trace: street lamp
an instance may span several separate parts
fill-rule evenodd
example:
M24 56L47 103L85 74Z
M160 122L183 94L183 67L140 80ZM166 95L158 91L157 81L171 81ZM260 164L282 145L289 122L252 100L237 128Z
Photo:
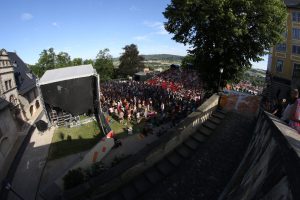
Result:
M220 68L219 73L220 71L220 74L218 86L218 93L220 91L220 87L221 77L223 72L223 68Z

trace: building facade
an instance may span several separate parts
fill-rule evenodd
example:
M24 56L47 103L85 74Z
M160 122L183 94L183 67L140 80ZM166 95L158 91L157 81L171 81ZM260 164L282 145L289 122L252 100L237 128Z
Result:
M287 21L287 28L284 34L284 41L271 49L272 54L269 57L269 59L267 71L267 75L269 75L271 80L271 88L272 98L285 98L289 96L289 92L291 88L300 88L300 0L284 0L287 7L288 16Z
M26 129L33 121L38 113L42 110L40 107L40 96L37 89L35 76L31 74L25 63L18 57L16 53L7 52L5 49L1 49L0 52L0 180L4 177L12 159L17 151L15 143L21 135L27 134Z
M30 121L34 116L40 108L40 97L36 84L36 78L31 72L21 58L14 52L8 52L8 56L14 67L14 74L16 82L18 94L18 97L21 107L23 119L26 121Z
M17 86L15 80L13 66L8 56L8 54L3 48L0 52L0 172L5 162L6 158L13 147L18 136L18 133L21 129L23 123L20 104L18 99L18 95Z

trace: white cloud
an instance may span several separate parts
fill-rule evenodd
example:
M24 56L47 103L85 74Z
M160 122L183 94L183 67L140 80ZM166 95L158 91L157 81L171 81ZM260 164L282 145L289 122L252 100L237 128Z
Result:
M156 28L162 25L162 23L160 22L156 22L144 21L143 24L151 28Z
M148 40L148 36L146 35L142 35L144 36L136 36L132 39L139 41L144 41Z
M30 13L23 13L21 16L21 20L26 21L28 21L32 19L33 17L34 16Z
M148 27L153 29L155 31L151 34L166 35L169 33L165 30L164 25L162 22L156 22L144 21L143 24Z
M52 22L51 25L55 27L59 27L59 24L56 22Z

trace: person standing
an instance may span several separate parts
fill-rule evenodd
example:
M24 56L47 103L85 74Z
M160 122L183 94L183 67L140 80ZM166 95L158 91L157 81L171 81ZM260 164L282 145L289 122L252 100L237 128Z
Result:
M294 101L293 106L292 104L290 119L289 123L290 127L291 127L296 130L300 135L300 104L299 93L298 89L293 89L291 92L291 100Z

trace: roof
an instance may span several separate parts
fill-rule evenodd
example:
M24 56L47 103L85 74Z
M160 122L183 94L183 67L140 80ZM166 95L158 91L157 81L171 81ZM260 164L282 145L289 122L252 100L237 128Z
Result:
M14 52L8 52L8 56L14 66L14 70L16 82L18 90L18 92L22 95L26 93L35 87L36 87L36 77L32 74L30 70L20 57Z
M92 65L88 64L90 65L84 65L68 67L50 70L47 70L41 78L39 82L40 85L43 85L56 82L73 79L91 76L95 74L96 72Z
M288 8L300 8L300 0L284 0L285 3Z

